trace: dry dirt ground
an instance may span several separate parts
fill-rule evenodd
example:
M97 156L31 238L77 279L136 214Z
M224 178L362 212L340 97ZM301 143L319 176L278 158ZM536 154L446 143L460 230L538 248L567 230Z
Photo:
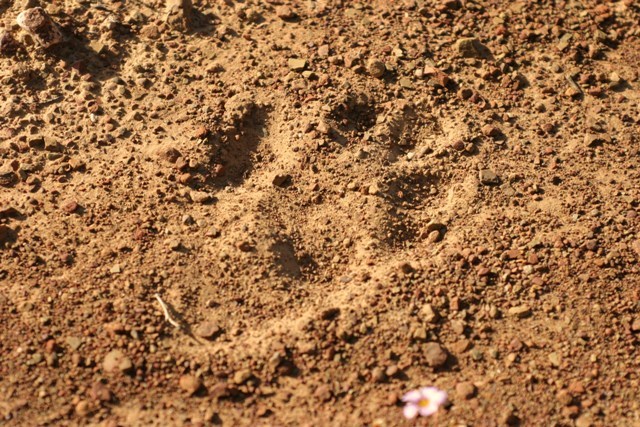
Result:
M405 426L399 396L416 387L434 385L449 392L449 403L433 420L421 419L414 424L436 426L640 426L640 80L640 10L637 0L514 1L478 0L313 1L257 0L128 0L0 0L0 213L0 424L10 426L52 425ZM47 48L15 22L19 12L40 4L61 32L63 41Z

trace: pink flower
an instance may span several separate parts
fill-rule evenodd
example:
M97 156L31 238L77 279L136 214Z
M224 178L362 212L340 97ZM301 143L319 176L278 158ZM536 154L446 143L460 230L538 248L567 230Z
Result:
M447 393L435 387L424 387L417 390L413 390L405 394L402 399L406 404L403 410L404 416L408 419L413 419L418 415L425 417L435 414L441 405L444 405L447 401Z

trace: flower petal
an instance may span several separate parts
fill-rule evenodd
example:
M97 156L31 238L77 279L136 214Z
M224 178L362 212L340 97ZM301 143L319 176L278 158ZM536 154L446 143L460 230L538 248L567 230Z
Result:
M443 405L447 403L448 399L447 393L444 391L437 391L439 392L434 395L434 397L432 401L438 405L439 406Z
M439 405L438 405L434 403L430 403L430 404L424 407L419 407L418 409L420 416L425 417L430 416L436 413L438 409Z
M404 402L408 402L417 403L422 397L422 393L418 390L413 390L408 392L403 396L401 400Z
M419 390L419 391L422 395L423 396L427 398L431 396L432 393L439 391L440 390L435 387L421 387Z
M419 413L419 409L417 405L412 403L408 403L403 409L403 413L406 418L411 420L415 418L418 414Z
M420 389L421 395L426 399L438 406L445 404L448 400L446 392L439 389L435 387L424 387Z

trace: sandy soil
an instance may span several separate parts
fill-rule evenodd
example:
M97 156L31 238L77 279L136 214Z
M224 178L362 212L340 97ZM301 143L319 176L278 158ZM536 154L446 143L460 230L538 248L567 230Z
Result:
M312 426L640 426L640 80L640 8L637 1L411 0L399 1L155 0L0 0L0 425L48 425L135 426L139 425ZM432 385L449 392L449 402L434 419L404 420L400 396L413 388ZM17 18L22 11L41 5L45 9Z

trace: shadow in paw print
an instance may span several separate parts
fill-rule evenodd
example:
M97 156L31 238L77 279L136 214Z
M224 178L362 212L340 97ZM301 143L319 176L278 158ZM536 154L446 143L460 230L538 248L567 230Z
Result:
M271 246L270 250L275 255L275 261L279 271L285 275L294 278L299 278L301 275L301 269L295 254L295 249L292 243L288 240L278 242Z
M16 242L18 236L17 231L5 225L0 225L0 249L3 249Z
M437 198L435 189L441 185L441 180L438 176L415 171L408 171L389 177L386 189L383 193L381 198L384 202L384 208L378 211L381 212L379 226L377 233L381 241L392 247L401 247L417 240L421 237L424 225L413 213L414 211L428 209L434 204Z
M345 92L336 102L328 116L336 123L338 130L344 133L351 134L367 130L374 126L376 118L375 101L369 98L367 94L363 92Z
M221 142L212 159L214 164L217 163L224 165L225 169L224 179L215 180L215 185L220 187L229 185L238 186L242 184L251 174L256 163L260 163L263 159L259 151L260 144L262 140L266 135L266 125L268 116L266 109L256 106L250 113L246 115L235 129L240 129L240 133L230 132L225 135L226 142Z
M384 197L394 206L406 209L421 207L429 200L432 191L439 186L441 179L436 175L419 171L406 171L397 173L390 177Z

